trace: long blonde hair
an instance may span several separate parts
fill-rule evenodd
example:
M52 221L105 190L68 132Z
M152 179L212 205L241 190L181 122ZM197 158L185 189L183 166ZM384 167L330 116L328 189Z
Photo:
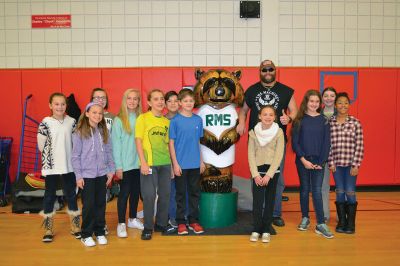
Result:
M130 88L125 91L123 95L120 109L118 115L117 115L120 119L122 123L123 129L124 129L126 133L131 134L132 132L131 126L129 120L129 113L126 102L127 98L130 93L135 92L137 95L139 99L138 104L135 111L136 117L138 117L140 113L141 115L142 109L141 99L140 90Z
M86 112L90 111L91 105L86 111L82 112L81 116L80 116L76 130L82 138L88 138L92 135L91 127L89 122L89 118L86 116ZM108 144L109 134L104 117L104 113L103 112L103 117L101 121L99 122L98 127L99 130L102 136L102 137L104 144ZM95 104L99 106L104 110L101 105Z

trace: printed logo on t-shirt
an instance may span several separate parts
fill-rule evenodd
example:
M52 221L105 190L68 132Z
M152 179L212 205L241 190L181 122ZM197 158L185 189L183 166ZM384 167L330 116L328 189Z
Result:
M207 114L206 116L205 114L206 126L206 127L211 126L230 126L231 124L231 114Z
M255 104L258 110L260 110L263 106L270 105L277 109L279 104L279 97L276 92L269 90L264 90L257 94L255 98Z

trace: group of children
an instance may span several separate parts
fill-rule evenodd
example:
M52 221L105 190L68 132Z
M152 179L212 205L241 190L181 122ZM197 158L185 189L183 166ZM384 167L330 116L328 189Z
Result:
M123 238L128 237L126 227L142 229L141 239L150 241L153 231L169 233L178 231L179 235L188 234L188 228L198 235L204 232L198 220L199 216L200 174L204 169L200 154L200 139L203 134L202 119L191 112L194 107L194 93L188 89L183 89L179 93L169 92L167 101L162 91L155 88L148 93L147 100L150 109L142 114L141 96L139 90L127 89L123 95L120 110L116 117L106 111L108 106L108 99L106 91L99 87L92 91L91 99L77 122L66 114L66 97L60 93L53 93L50 97L49 104L51 116L44 118L38 129L38 146L42 154L42 174L45 178L46 187L42 214L45 231L42 242L52 242L54 235L54 203L56 196L56 183L62 182L65 197L68 203L68 213L71 218L71 233L87 247L107 244L106 236L108 232L105 219L106 199L106 192L114 177L119 180L120 188L117 205L118 213L117 236ZM82 223L80 226L80 212L77 205L76 187L81 188L82 206ZM143 201L144 222L137 218L137 208L140 195ZM128 197L130 205L128 223L126 224L126 216ZM172 107L165 117L163 112L166 105ZM176 208L176 213L169 212L169 205ZM176 188L176 195L171 197L171 188ZM176 227L171 221L176 220Z
M92 91L91 99L77 122L66 114L66 97L60 93L52 93L49 102L51 116L44 118L38 129L38 146L42 154L42 174L45 178L46 187L42 213L45 232L42 242L52 242L54 235L54 206L57 182L61 179L71 221L71 233L87 247L96 246L93 234L99 245L107 244L107 228L105 219L106 199L106 188L112 181L114 176L119 181L120 189L117 205L118 213L117 237L128 237L126 227L142 229L141 240L151 240L153 231L167 233L176 232L180 235L188 234L189 229L198 235L205 231L199 223L200 174L205 168L200 155L200 139L203 135L202 119L193 112L195 101L193 92L185 88L178 93L171 91L164 96L162 90L154 89L147 94L148 111L142 114L141 93L133 88L124 92L120 109L116 117L107 112L108 98L105 89L97 88ZM332 88L326 88L321 95L318 91L310 90L306 92L292 127L292 146L296 156L296 165L300 181L300 201L302 218L297 230L306 231L309 227L309 192L311 191L317 222L315 232L329 238L334 237L325 223L329 218L329 170L333 172L336 185L336 202L338 217L337 233L354 233L357 202L355 195L356 178L363 156L363 135L360 122L348 113L350 101L347 93L338 93ZM251 241L270 242L273 207L280 165L283 157L285 141L283 132L276 122L277 117L276 110L271 106L264 106L259 112L259 123L249 132L248 157L252 180L254 229L250 237ZM82 190L82 225L76 197L76 186ZM143 223L137 217L137 208L140 195L143 202ZM128 224L126 218L128 198L130 202ZM165 106L169 112L164 116Z
M338 221L335 232L351 234L355 233L355 220L357 205L355 194L356 179L364 153L362 128L359 120L349 114L350 99L347 93L336 93L335 88L329 87L323 91L322 96L317 90L309 90L305 94L293 123L291 135L292 147L296 157L296 166L300 182L300 203L302 218L297 228L301 231L307 231L310 225L309 208L309 195L311 191L316 218L315 232L327 238L335 237L326 224L329 219L329 185L330 170L334 177L336 189L336 205ZM254 228L249 240L253 242L258 241L261 235L262 242L269 243L272 227L272 217L279 166L282 159L284 147L284 136L276 121L277 116L275 109L271 106L263 106L259 112L259 123L249 132L248 155L250 170L252 175L253 209Z

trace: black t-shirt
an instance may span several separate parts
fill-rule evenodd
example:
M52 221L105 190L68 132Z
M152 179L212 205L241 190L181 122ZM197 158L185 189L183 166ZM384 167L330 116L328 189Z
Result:
M258 113L262 106L271 105L276 109L277 113L277 122L280 128L282 129L286 137L286 125L282 125L279 119L282 114L282 109L286 110L288 107L291 98L294 92L293 89L281 83L277 82L275 84L272 88L265 88L259 81L249 87L245 92L245 101L248 107L250 108L249 131L254 128L259 121L258 117Z

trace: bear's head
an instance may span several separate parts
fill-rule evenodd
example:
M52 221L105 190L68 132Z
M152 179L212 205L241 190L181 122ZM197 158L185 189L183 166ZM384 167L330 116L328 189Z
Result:
M240 107L243 105L244 97L244 92L242 87L239 81L241 77L241 71L239 70L232 72L227 71L218 69L214 70L210 70L206 72L196 68L195 75L197 82L194 88L196 107L202 105L206 103L211 105L217 108L225 106L227 104L231 103L235 104Z

